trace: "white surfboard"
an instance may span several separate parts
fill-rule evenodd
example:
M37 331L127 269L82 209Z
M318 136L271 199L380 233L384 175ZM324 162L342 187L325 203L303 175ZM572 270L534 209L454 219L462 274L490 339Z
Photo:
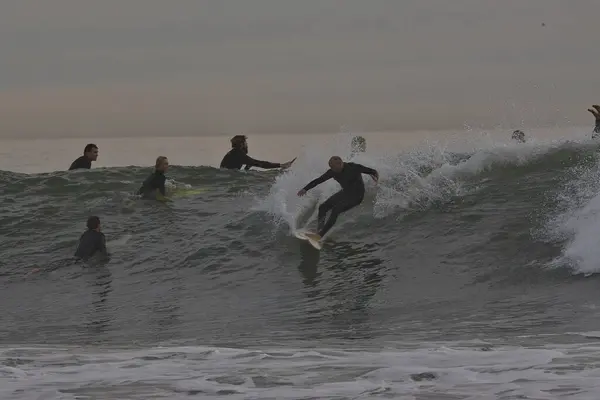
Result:
M320 250L321 250L322 246L320 242L310 237L310 235L315 235L314 233L306 231L295 231L294 234L299 239L308 241L315 249Z

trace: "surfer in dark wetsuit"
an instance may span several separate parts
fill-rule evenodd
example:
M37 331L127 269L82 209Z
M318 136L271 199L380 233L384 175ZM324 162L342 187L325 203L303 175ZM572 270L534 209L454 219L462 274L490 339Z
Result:
M513 132L511 138L516 141L520 143L525 143L526 141L524 132L520 130L516 130L514 131Z
M588 109L588 111L594 115L595 119L595 127L592 136L593 140L594 139L600 138L600 105L593 105L592 108Z
M245 170L248 170L252 167L257 167L265 169L284 168L289 168L294 160L284 163L275 163L264 161L256 160L247 155L248 151L247 138L245 135L236 135L231 140L232 149L225 155L220 164L220 168L233 169L241 169L245 164Z
M69 170L82 169L90 169L92 162L97 160L98 154L98 147L94 144L90 143L85 146L84 151L84 155L79 157L73 162L69 168Z
M143 198L152 199L157 199L157 190L163 197L167 195L166 194L165 184L166 180L165 173L168 170L169 164L167 157L161 156L157 158L155 166L155 170L143 183L137 194L142 196Z
M341 158L337 156L332 156L329 161L329 165L330 169L321 176L308 183L305 187L298 192L298 196L304 196L307 191L332 178L340 184L342 189L333 195L322 204L320 206L318 210L318 230L319 239L323 237L333 226L341 213L345 212L358 205L364 200L365 189L361 174L369 174L376 183L379 177L377 170L356 163L348 162L344 163ZM331 210L329 218L325 223L326 213Z
M81 235L78 247L74 256L78 259L85 261L94 256L99 254L105 258L109 257L106 246L106 240L104 234L101 232L100 221L99 217L95 216L90 216L87 221L87 226L88 230Z

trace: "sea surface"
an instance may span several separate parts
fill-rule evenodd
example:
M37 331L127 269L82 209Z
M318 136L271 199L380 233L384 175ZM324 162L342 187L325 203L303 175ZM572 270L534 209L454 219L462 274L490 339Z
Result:
M542 132L523 145L476 132L462 143L430 140L418 133L396 146L389 136L367 135L367 153L351 154L349 133L291 139L271 137L266 148L250 141L252 155L277 162L299 157L289 171L231 171L214 168L226 150L228 138L221 138L224 147L191 148L188 139L125 139L99 140L100 160L90 171L64 171L86 143L80 141L3 141L0 183L0 399L419 399L544 399L597 400L600 396L600 144L586 136L560 130L547 135ZM378 169L381 179L377 185L364 175L367 193L363 204L341 216L319 252L293 236L295 228L314 227L317 205L340 188L330 180L299 199L295 192L325 171L327 158L333 154ZM170 157L169 189L194 188L204 192L167 203L140 200L134 194L159 154ZM109 262L74 263L71 258L89 215L99 215L112 257ZM66 157L67 146L77 153Z

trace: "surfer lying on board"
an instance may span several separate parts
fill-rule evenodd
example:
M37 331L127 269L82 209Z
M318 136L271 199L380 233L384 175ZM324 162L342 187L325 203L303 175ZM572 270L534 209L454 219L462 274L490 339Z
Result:
M78 158L73 162L69 168L69 170L82 169L91 169L92 162L97 160L98 156L98 148L95 144L91 143L85 146L84 150L84 154Z
M329 161L329 165L330 169L322 175L309 183L302 189L298 192L298 196L304 196L307 191L332 178L340 184L342 189L333 195L318 207L318 237L314 240L319 240L332 228L340 214L349 210L358 205L364 200L365 189L361 174L369 174L376 183L379 178L378 171L356 163L348 162L344 163L341 158L337 156L332 156ZM325 223L326 213L331 210L329 218Z
M592 135L592 138L595 139L600 137L600 105L593 105L592 108L588 109L588 111L594 115L595 119L595 128Z
M244 135L236 135L231 140L232 149L226 154L220 164L220 168L233 169L241 169L244 164L245 166L245 170L249 170L253 166L265 169L284 168L288 168L291 166L295 159L285 163L275 163L264 161L256 160L248 156L248 150L247 137Z
M83 233L80 239L79 244L75 253L76 258L86 261L93 256L98 255L108 258L109 256L106 246L106 240L104 235L101 231L101 226L99 217L95 216L90 216L87 221L87 231Z
M137 194L147 199L157 199L159 193L164 198L166 194L165 186L166 178L164 174L168 170L169 164L167 157L160 156L156 159L155 170L143 183Z

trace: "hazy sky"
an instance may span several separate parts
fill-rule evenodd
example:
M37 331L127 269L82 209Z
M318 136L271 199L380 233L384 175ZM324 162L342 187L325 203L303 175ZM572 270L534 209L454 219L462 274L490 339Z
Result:
M457 128L467 125L501 126L507 128L573 123L593 125L585 110L591 103L600 102L600 0L153 0L5 0L0 3L0 136L41 136L194 135L247 132L314 132L337 131L344 125L357 131Z

